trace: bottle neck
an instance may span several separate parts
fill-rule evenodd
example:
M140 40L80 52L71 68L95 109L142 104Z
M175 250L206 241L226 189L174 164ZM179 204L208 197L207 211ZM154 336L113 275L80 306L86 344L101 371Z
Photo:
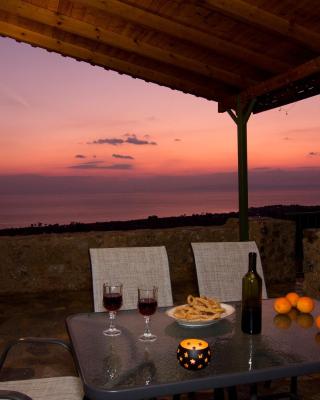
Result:
M248 271L251 272L257 273L256 272L256 265L249 265Z
M253 272L256 273L256 260L257 254L253 252L250 252L249 255L249 265L248 270L249 272Z

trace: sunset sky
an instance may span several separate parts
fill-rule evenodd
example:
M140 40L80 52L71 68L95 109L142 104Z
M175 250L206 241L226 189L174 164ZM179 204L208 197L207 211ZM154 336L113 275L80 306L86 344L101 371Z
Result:
M237 167L236 140L236 126L227 114L219 114L215 103L113 72L4 38L0 38L1 70L0 93L1 121L1 147L0 170L2 176L28 174L47 176L102 176L131 177L198 175L235 171ZM318 96L282 108L251 116L248 127L248 147L249 169L259 171L279 169L290 172L316 170L320 167L320 98Z

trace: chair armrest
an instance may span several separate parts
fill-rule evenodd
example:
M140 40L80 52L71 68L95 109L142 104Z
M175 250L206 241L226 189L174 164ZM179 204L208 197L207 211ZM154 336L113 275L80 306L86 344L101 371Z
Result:
M71 354L72 356L72 350L70 345L65 341L60 339L52 338L27 337L23 337L12 341L7 344L2 352L0 356L0 371L4 364L7 356L9 352L14 346L27 343L30 344L50 344L59 345L68 350Z
M11 400L31 400L33 399L24 394L19 392L13 391L0 390L0 399Z

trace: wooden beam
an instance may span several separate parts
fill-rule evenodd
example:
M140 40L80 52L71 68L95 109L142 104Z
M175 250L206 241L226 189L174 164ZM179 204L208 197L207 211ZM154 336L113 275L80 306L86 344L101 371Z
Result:
M115 15L121 18L146 27L159 32L166 34L184 41L192 43L203 48L207 48L232 59L236 59L246 63L250 60L250 64L254 65L260 69L274 73L286 71L289 67L287 63L277 60L262 53L258 53L228 41L221 39L206 32L186 25L179 21L175 21L138 7L127 4L117 0L73 0L79 2L85 5L89 8L94 7L109 14Z
M164 62L193 72L218 81L222 81L237 88L244 88L257 82L244 76L200 62L196 59L192 59L176 52L168 51L157 47L107 30L79 20L32 4L21 0L11 0L7 2L0 2L0 9L26 18L46 24L52 27L57 27L61 30L91 39L123 50L150 58L162 63Z
M259 113L268 110L281 107L286 105L306 99L320 94L320 73L308 77L295 82L283 89L276 90L263 96L259 97L254 107L254 113Z
M240 20L248 24L264 28L270 32L274 32L281 35L292 39L317 52L320 52L320 34L302 26L294 22L294 20L287 20L283 18L264 10L256 5L248 3L242 0L205 0L204 6L207 6L232 18Z
M320 55L314 59L297 67L292 69L285 74L281 74L256 85L240 93L239 96L233 96L226 100L219 102L219 112L224 112L231 108L232 109L236 109L237 99L239 97L241 104L247 104L251 100L258 97L279 89L284 88L294 82L305 78L312 75L320 72Z
M31 30L29 27L23 26L22 19L18 17L7 14L2 11L0 14L0 35L9 37L42 48L59 53L59 54L72 57L80 61L84 61L104 68L109 69L151 82L198 96L217 101L224 93L218 87L217 90L213 84L205 85L189 79L187 80L180 76L170 75L166 72L155 70L154 68L133 64L124 60L112 57L99 51L94 51L90 48L61 38L57 29L43 26L43 30L37 29Z

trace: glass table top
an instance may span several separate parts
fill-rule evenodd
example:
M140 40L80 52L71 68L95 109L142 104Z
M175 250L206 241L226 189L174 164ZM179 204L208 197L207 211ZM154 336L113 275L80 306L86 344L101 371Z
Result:
M144 328L144 318L136 311L118 311L116 325L123 331L119 337L106 337L102 333L107 324L107 313L78 314L67 318L67 326L86 391L91 399L120 399L124 392L129 391L131 399L168 394L254 382L320 371L320 337L311 315L304 324L296 320L291 321L288 315L278 317L272 307L273 300L263 300L262 331L260 335L248 335L241 332L241 303L232 303L236 310L234 314L210 326L198 328L188 328L179 325L165 314L166 309L160 309L151 318L151 331L158 336L157 341L149 344L141 343L138 339ZM179 342L186 338L198 338L208 342L212 353L210 364L205 369L197 371L189 371L180 366L177 359L177 349ZM320 306L318 302L312 316L320 315Z

